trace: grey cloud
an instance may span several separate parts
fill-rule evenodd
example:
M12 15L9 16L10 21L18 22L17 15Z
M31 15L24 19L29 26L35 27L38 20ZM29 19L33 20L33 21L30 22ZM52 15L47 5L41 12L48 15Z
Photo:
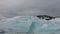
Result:
M54 16L60 16L60 7L59 3L60 5L60 0L0 0L0 14L6 17L11 17L18 16L22 16L22 15L26 16L26 15L30 16L34 15L32 16L37 15L46 15L44 14Z

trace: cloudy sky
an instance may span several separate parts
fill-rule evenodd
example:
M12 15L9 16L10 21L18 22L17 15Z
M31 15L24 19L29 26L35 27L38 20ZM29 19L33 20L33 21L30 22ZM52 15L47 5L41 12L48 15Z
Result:
M60 0L0 0L0 15L6 17L10 17L19 16L23 16L21 15L25 16L28 15L28 16L37 15L45 15L56 16L60 16Z

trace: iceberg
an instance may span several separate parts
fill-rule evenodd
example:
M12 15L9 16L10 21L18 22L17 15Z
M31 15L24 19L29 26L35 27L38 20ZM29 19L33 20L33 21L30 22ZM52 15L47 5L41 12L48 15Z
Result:
M2 30L6 32L33 32L35 34L52 34L54 33L57 34L55 33L59 34L60 32L60 21L59 23L56 19L52 20L47 20L39 19L35 16L17 16L17 17L5 19L6 20L1 20L0 23L0 31L2 31Z

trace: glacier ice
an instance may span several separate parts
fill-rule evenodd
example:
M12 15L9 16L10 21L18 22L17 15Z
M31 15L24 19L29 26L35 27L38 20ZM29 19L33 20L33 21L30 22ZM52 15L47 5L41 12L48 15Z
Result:
M47 34L47 32L56 32L60 32L60 22L56 21L56 19L47 21L48 20L39 19L35 16L18 16L16 17L3 20L0 21L0 31L4 30L6 32L34 32L36 34L43 33L41 32L46 32L46 33Z

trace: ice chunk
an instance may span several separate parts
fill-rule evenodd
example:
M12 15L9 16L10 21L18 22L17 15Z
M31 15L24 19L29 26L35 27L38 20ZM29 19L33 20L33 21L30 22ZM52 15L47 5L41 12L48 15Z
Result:
M0 31L2 29L7 32L34 32L35 34L39 34L43 32L47 33L50 32L60 32L60 23L56 22L58 21L53 20L49 20L49 21L41 19L36 18L38 17L32 16L16 16L18 17L11 18L4 20L0 21Z

